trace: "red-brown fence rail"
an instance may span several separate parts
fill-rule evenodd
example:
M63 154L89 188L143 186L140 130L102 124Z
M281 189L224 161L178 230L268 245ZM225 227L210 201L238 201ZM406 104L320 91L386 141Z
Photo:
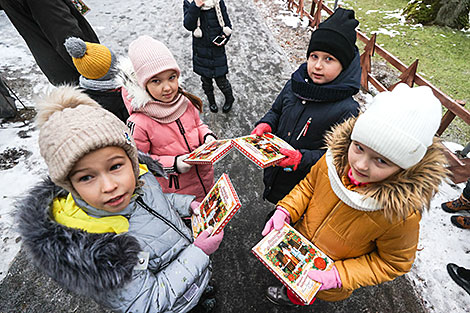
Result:
M357 30L357 36L365 45L360 59L362 71L361 86L367 91L369 91L369 82L380 92L393 89L396 84L387 88L371 74L371 60L375 53L382 57L385 61L396 69L401 72L399 83L407 83L410 87L415 84L419 86L427 86L431 88L435 96L441 101L442 105L448 109L442 118L441 123L436 135L440 136L454 119L457 116L463 120L466 124L470 125L470 113L464 106L466 103L454 100L422 77L417 73L418 59L413 62L410 66L407 66L396 57L376 44L376 33L369 38L361 32ZM305 16L309 19L311 27L315 29L321 21L321 14L323 10L330 15L334 12L332 9L323 4L323 0L313 0L309 12L305 10L305 0L287 0L289 9L297 12L301 18ZM449 168L453 174L452 179L456 184L464 181L470 177L470 159L451 152L447 148L445 152L449 163Z

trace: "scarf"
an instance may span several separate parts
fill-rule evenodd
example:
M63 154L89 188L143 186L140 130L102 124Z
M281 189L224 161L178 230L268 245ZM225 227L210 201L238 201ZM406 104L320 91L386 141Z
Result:
M143 113L158 122L163 124L167 124L175 121L183 115L186 110L190 100L184 96L180 93L174 100L168 103L163 102L155 100L149 102L144 106L138 109L136 109L133 111Z
M225 24L222 13L220 5L220 0L206 0L204 4L201 8L201 10L205 11L210 9L215 8L217 19L220 26L221 27L223 32L226 36L230 36L232 30L228 27ZM202 36L202 31L200 27L200 17L198 17L197 23L197 27L193 32L193 36L197 38L201 38ZM190 4L194 0L189 0Z
M96 80L88 79L83 76L79 76L79 86L85 89L100 91L104 91L111 90L121 87L118 81L114 78L107 80Z

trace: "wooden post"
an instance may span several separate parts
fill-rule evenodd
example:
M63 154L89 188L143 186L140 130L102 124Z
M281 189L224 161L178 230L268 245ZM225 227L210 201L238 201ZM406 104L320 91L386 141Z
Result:
M315 13L314 16L314 21L309 25L313 28L316 29L321 21L321 12L323 5L323 0L319 0L317 4L317 8Z
M300 12L300 19L301 17L301 20L304 15L304 0L299 0L299 3L297 11L298 15Z
M413 64L404 71L402 73L399 77L400 81L390 87L389 90L394 90L395 86L401 83L406 83L409 87L413 87L414 82L418 64L418 58Z
M457 115L450 110L447 110L447 111L442 118L440 126L437 132L437 135L439 136L443 135L442 134L449 125L453 120L455 117ZM463 107L465 106L465 102L461 100L457 100L455 101Z
M373 56L375 49L376 34L373 34L373 35L367 43L364 49L364 51L362 55L361 53L360 59L360 63L362 71L361 72L361 86L367 91L369 91L368 82L368 78L369 74L371 71L371 57Z

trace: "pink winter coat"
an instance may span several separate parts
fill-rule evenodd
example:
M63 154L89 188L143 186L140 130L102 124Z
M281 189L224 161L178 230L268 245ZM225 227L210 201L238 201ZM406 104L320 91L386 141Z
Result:
M169 176L168 179L157 177L164 193L172 193L187 194L196 196L196 200L201 201L214 184L214 171L212 165L193 165L188 172L181 174L176 171L176 156L183 155L189 153L204 143L205 139L208 134L213 134L208 127L200 120L198 111L193 105L189 104L183 115L175 121L167 124L160 123L145 114L133 111L139 105L143 105L139 101L146 101L142 94L136 95L135 87L141 91L144 89L134 85L128 90L129 85L124 84L126 88L122 88L123 99L130 112L130 116L127 123L133 135L138 149L149 154L160 162Z

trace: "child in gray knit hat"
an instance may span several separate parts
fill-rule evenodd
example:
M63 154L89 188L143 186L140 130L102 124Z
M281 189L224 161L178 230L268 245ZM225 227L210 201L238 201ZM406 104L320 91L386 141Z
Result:
M146 155L141 158L147 164L139 164L136 146L127 126L89 97L76 88L65 86L54 90L38 102L37 125L39 129L39 148L48 168L50 176L33 188L25 198L18 203L18 228L31 261L42 271L51 277L64 288L76 293L90 297L100 304L116 312L187 312L198 304L208 284L211 274L209 255L217 250L224 233L209 237L210 232L203 232L195 241L180 217L198 213L193 211L198 206L192 195L164 194L154 175L165 175L160 164ZM214 304L215 299L205 299L200 306Z
M79 38L75 37L68 37L64 43L65 48L72 58L73 63L80 74L79 81L79 86L93 99L105 108L114 114L125 123L129 117L129 113L124 104L121 94L121 84L117 78L117 62L115 54L110 49L103 45L94 43L86 42Z

